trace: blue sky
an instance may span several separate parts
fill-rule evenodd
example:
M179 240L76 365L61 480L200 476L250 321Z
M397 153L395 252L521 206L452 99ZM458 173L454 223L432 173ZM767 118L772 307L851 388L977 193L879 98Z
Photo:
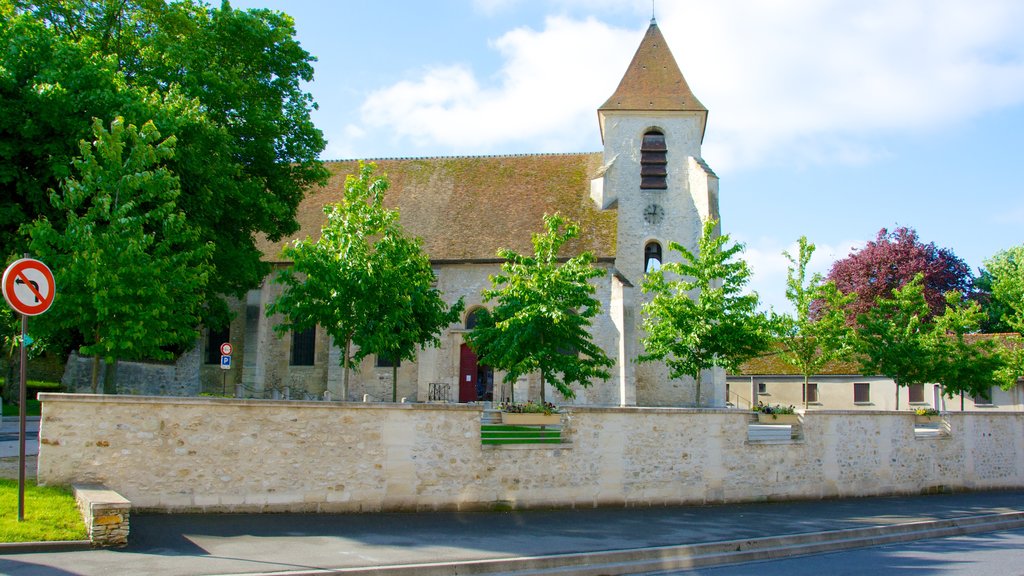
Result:
M723 231L746 245L745 255L755 271L752 286L767 304L784 310L785 259L781 256L803 234L819 247L812 267L821 272L885 228L914 227L923 241L951 249L975 269L998 250L1024 243L1024 2L1013 0L775 0L767 3L745 0L657 1L657 21L694 93L711 110L702 155L719 176ZM320 106L313 119L329 140L323 159L598 151L601 147L595 110L614 90L650 21L651 0L536 0L394 1L234 0L236 8L271 8L292 15L303 47L318 58L315 81L307 87Z

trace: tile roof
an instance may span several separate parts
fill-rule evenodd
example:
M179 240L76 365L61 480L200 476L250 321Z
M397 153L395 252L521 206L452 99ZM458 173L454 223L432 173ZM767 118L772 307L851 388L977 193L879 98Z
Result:
M779 352L772 352L763 356L752 359L741 365L739 370L731 373L729 375L757 376L780 375L801 375L800 371L783 360ZM830 362L817 374L820 376L857 375L861 374L860 364L855 361L845 359ZM982 340L994 340L1009 348L1017 348L1023 345L1020 335L1013 333L965 334L966 342L976 342Z
M522 253L532 253L531 236L542 229L542 215L556 212L581 223L581 237L568 244L561 255L570 256L589 250L601 259L615 256L616 214L614 210L600 211L590 198L590 182L601 165L602 153L498 156L413 158L372 160L378 165L377 175L387 175L391 186L385 197L385 206L399 209L401 221L407 233L423 238L425 250L432 260L494 260L499 248L509 248ZM301 228L296 234L274 243L262 238L256 243L267 261L281 262L281 249L293 240L308 237L317 238L325 219L322 206L341 199L346 175L357 172L358 160L325 162L331 176L326 185L309 190L295 214Z
M694 111L707 113L707 109L694 95L683 76L657 24L653 20L648 30L615 92L601 107L599 111L621 110L636 111Z

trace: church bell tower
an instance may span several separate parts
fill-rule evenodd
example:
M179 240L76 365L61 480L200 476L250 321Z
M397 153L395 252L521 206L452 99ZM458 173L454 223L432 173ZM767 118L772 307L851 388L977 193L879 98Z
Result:
M669 253L669 242L676 241L695 253L704 219L719 220L718 199L718 178L701 158L701 148L709 112L692 92L681 72L656 22L653 18L649 27L615 92L597 111L604 148L602 172L592 183L592 197L603 209L617 209L617 237L615 269L632 297L624 299L622 335L629 364L621 376L633 382L636 404L651 406L685 405L694 402L692 381L669 380L666 367L659 363L635 364L635 358L641 351L640 308L644 300L639 290L644 275L668 260L678 260L678 253ZM704 406L723 406L725 401L724 371L718 370L703 380L713 384L705 388L700 404Z

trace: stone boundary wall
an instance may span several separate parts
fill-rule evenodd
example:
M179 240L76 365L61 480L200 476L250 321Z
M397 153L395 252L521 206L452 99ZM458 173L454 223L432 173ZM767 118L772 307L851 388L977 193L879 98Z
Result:
M816 411L804 416L798 440L782 443L748 442L749 411L721 409L619 408L576 407L562 418L567 445L509 448L480 445L480 407L436 404L367 404L255 400L44 394L37 477L41 484L98 483L128 498L135 509L177 512L309 511L356 512L562 506L638 506L906 494L951 490L1024 488L1024 413L949 413L947 435L916 436L912 412Z
M119 494L100 485L88 484L74 484L73 488L74 494L89 535L89 539L94 546L106 547L113 546L123 546L127 544L129 530L131 503Z

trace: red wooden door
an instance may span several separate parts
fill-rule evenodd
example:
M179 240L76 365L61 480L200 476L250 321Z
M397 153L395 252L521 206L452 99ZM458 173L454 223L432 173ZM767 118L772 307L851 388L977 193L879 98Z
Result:
M476 383L478 371L477 357L467 344L462 344L460 350L459 403L473 402L477 400L477 394Z

